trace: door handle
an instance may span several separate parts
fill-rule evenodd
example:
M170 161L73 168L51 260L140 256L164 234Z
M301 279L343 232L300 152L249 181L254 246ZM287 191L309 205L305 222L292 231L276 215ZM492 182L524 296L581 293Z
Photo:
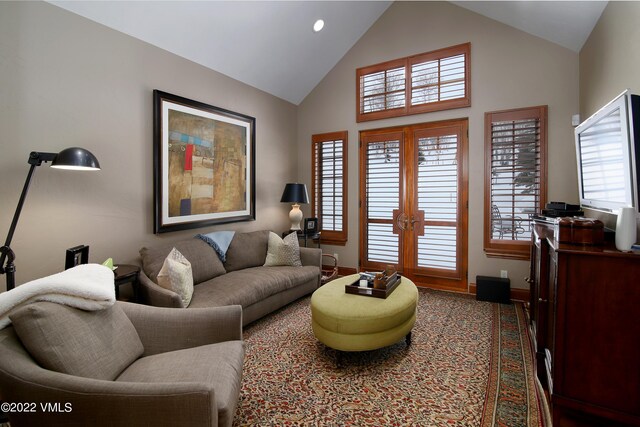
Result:
M414 217L416 216L412 216L410 222L411 229L413 232L414 228L414 224L417 222L421 222L419 220Z
M422 210L418 210L415 215L411 215L410 225L411 231L412 231L416 230L416 228L415 224L418 223L417 232L416 234L419 236L423 236L424 234L424 211Z

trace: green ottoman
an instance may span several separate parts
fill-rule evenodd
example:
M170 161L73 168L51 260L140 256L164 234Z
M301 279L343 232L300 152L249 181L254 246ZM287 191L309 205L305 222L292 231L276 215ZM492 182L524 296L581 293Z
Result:
M311 299L312 328L316 338L327 346L340 351L361 351L378 349L395 343L406 337L407 343L410 344L411 330L415 323L418 297L418 289L407 277L402 277L400 285L385 299L345 293L345 285L352 283L360 277L356 274L331 281L314 292Z

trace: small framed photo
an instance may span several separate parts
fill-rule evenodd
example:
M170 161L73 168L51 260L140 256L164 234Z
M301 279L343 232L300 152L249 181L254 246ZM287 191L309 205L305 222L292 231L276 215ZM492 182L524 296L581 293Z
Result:
M318 219L316 218L305 218L304 223L304 230L305 234L316 234L318 231Z
M73 247L66 250L66 254L65 269L71 268L81 264L87 264L89 256L89 246L83 245L78 245L80 246Z

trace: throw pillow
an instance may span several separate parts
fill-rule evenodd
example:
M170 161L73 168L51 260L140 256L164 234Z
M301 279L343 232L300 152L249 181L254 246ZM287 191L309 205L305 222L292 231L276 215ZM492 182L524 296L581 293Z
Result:
M20 340L33 358L45 369L81 377L113 381L127 367L143 354L143 346L135 328L120 306L116 304L107 309L95 311L87 311L51 302L36 302L20 308L11 313L9 317Z
M187 307L190 303L193 294L194 286L191 264L177 249L173 248L167 257L157 277L158 285L164 288L172 291L180 295L183 303L183 307Z
M142 267L144 272L148 278L157 284L157 276L166 258L174 247L187 259L191 262L194 285L204 282L218 276L226 273L224 266L213 248L203 241L195 238L191 238L168 244L159 244L148 247L144 247L139 251L142 259ZM265 239L265 253L266 251L266 237Z
M110 270L114 270L114 263L112 258L109 258L103 262L102 265L108 267Z
M269 232L268 249L266 259L264 266L278 266L282 265L289 266L302 266L300 258L300 252L297 234L294 232L288 235L283 239L273 232Z
M227 272L235 271L248 268L262 266L264 264L268 247L268 241L269 231L264 230L250 232L244 233L236 232L230 244L226 254L226 259L224 265Z

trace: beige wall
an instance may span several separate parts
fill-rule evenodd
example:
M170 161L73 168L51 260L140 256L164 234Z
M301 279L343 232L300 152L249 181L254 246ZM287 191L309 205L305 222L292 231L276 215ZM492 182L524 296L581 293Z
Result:
M507 269L514 288L528 288L523 279L528 273L528 262L487 258L483 251L483 217L484 155L483 124L484 112L539 105L549 105L549 177L548 196L550 200L577 201L577 184L571 115L578 113L578 54L574 52L445 2L395 2L302 103L298 113L298 160L300 164L299 179L310 185L310 156L311 134L343 130L349 131L349 186L349 240L346 247L325 246L325 252L338 252L341 266L356 267L358 260L358 131L368 129L412 123L428 122L451 118L468 117L470 138L469 265L469 282L475 282L475 275L499 275L500 270ZM362 123L355 123L355 70L359 67L458 44L471 41L472 106L468 108Z
M288 227L287 206L279 202L284 183L296 179L296 106L179 57L46 3L24 2L0 2L0 238L5 239L28 169L27 158L32 150L55 152L70 146L83 146L99 158L103 170L95 173L60 171L42 165L37 170L12 245L16 254L17 284L64 269L65 249L80 244L90 245L90 262L101 262L109 256L119 263L136 262L140 247L159 241L170 241L217 229L265 229L282 230ZM257 220L155 236L153 231L152 90L157 89L256 117L256 194ZM4 288L4 277L0 276L0 290Z
M640 41L640 26L637 21L640 16L640 2L631 2L613 1L608 3L597 24L579 54L580 72L580 112L584 120L609 101L626 89L631 89L633 93L640 94L640 50L637 45Z
M640 52L638 48L640 41L640 26L637 21L640 16L640 2L634 2L610 1L604 11L596 26L580 52L579 58L580 64L580 112L583 119L587 118L627 88L635 94L640 94ZM589 211L587 215L601 218L609 228L615 228L615 215L593 211Z

